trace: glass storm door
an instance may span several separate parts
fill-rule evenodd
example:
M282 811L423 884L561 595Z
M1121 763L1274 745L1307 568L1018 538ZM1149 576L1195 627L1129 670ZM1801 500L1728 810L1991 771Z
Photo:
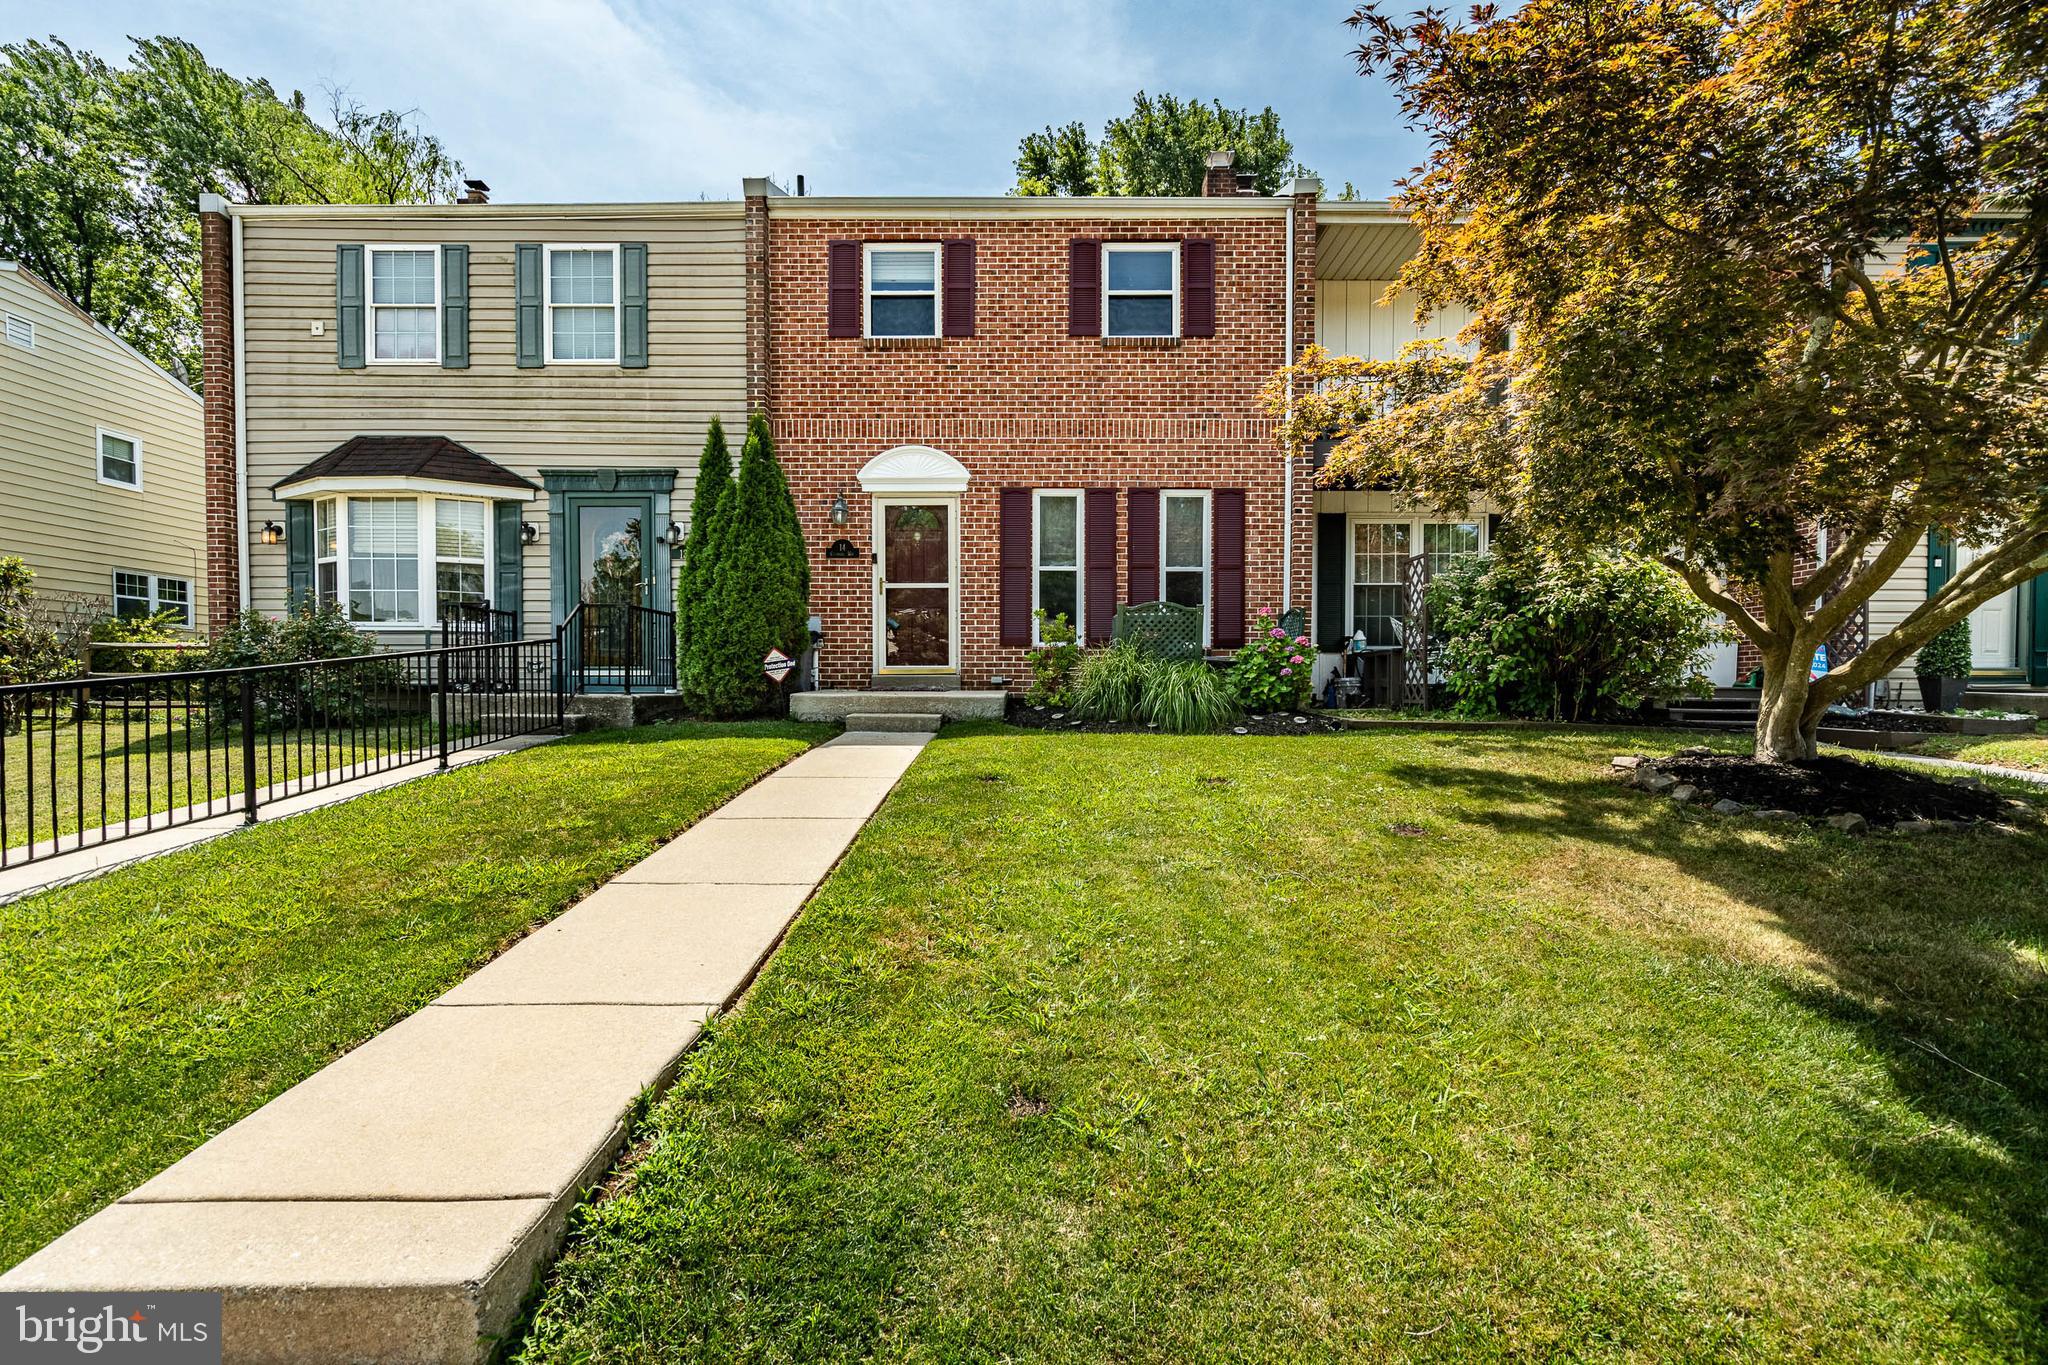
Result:
M877 596L876 669L946 671L954 667L954 505L949 502L921 501L917 502L880 502L877 506L879 555Z
M601 609L650 606L651 508L647 499L621 499L616 501L579 500L572 510L576 601L600 609L583 613L583 665L592 669L621 670L645 649L636 635L646 622L629 619L634 613Z

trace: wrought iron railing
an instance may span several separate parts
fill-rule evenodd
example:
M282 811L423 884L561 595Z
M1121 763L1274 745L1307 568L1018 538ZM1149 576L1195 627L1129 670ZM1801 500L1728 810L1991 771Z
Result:
M575 607L557 630L565 691L641 693L674 691L676 684L675 613L631 604L583 603Z
M557 640L546 637L233 669L99 676L0 687L0 867L8 867L238 812L251 823L265 803L429 760L445 766L456 751L562 726L564 706Z

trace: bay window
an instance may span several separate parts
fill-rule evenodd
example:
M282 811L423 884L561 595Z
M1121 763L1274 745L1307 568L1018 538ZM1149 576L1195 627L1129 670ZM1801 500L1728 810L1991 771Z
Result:
M352 623L373 628L422 628L434 626L460 606L483 604L487 599L491 517L488 503L479 499L354 494L317 499L314 505L314 586L321 605L338 605Z

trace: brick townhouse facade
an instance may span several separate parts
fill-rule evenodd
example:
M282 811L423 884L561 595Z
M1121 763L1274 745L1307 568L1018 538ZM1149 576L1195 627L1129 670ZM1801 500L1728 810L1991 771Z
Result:
M1312 493L1304 470L1287 470L1258 395L1295 345L1314 334L1315 185L1278 200L1237 194L1233 176L1211 176L1213 193L1197 200L869 199L749 198L766 234L766 404L812 555L811 607L822 625L821 682L834 689L905 680L988 688L1026 679L1035 610L1064 611L1090 643L1106 641L1117 604L1169 599L1200 607L1211 652L1236 648L1255 613L1307 600L1312 568Z

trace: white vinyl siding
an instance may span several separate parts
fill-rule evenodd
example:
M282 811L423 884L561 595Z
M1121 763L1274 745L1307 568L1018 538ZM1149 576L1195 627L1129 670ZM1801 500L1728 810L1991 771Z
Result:
M1474 348L1456 344L1456 335L1472 318L1469 310L1461 306L1446 307L1419 325L1415 319L1416 297L1412 291L1397 291L1386 304L1381 303L1392 283L1388 280L1347 280L1325 279L1317 280L1316 343L1335 354L1375 360L1395 360L1404 346L1416 340L1443 339L1452 354L1472 355Z

